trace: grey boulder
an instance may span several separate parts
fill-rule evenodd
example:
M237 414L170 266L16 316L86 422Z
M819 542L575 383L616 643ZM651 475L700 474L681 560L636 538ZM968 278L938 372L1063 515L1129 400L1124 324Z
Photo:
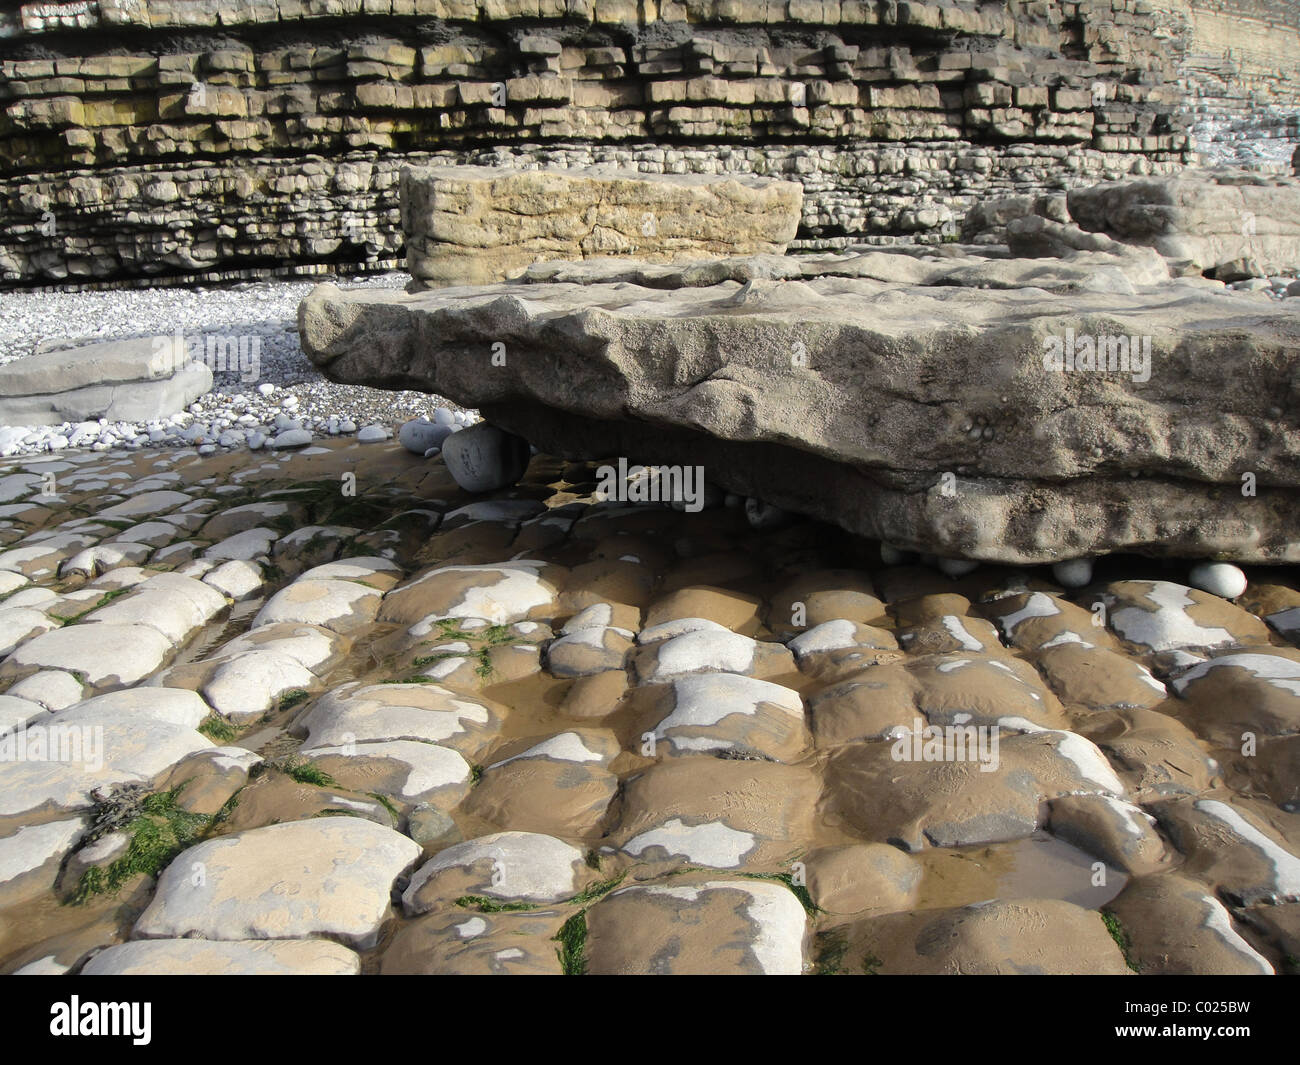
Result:
M530 457L530 446L525 439L486 423L480 423L447 436L442 445L442 457L454 480L464 490L474 494L489 492L515 484L526 471Z
M399 442L407 451L423 456L432 448L440 448L452 431L450 426L421 418L408 421L401 426L398 435Z

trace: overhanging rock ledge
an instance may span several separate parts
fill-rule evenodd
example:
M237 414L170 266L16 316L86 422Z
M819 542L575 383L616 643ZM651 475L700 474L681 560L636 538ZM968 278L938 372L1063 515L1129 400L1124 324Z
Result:
M960 246L936 254L919 250L819 256L755 256L682 265L654 265L626 260L540 264L516 281L407 294L319 285L299 307L300 336L305 351L333 380L423 390L450 397L549 452L571 458L625 457L644 464L699 464L713 483L899 546L946 556L1024 564L1119 552L1260 562L1300 561L1300 311L1199 278L1173 279L1151 250L1081 251L1061 259L986 258ZM1044 363L1053 346L1123 337L1134 348L1129 370L1053 370Z

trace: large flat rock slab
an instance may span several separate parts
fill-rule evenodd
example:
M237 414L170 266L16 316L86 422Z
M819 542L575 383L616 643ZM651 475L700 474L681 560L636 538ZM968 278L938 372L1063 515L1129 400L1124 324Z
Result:
M1018 565L1117 552L1275 562L1300 560L1300 405L1294 355L1300 344L1300 310L1193 278L1152 284L1152 249L1131 249L1136 257L1093 251L1044 260L938 259L923 282L882 282L881 252L801 260L799 280L766 258L655 268L654 288L582 265L549 264L544 279L406 294L318 286L299 308L301 338L308 355L333 379L395 389L417 387L453 398L549 454L701 468L706 482L914 550ZM917 257L892 255L906 277ZM1101 349L1101 370L1084 353Z
M480 284L509 278L537 261L633 256L656 262L783 251L798 228L802 198L801 184L746 175L654 174L596 168L571 170L515 170L493 167L458 166L403 169L401 180L402 224L406 239L408 267L417 284L438 285Z
M806 914L795 894L783 885L755 880L706 880L690 876L674 881L625 887L611 893L588 912L587 971L597 975L683 975L690 974L762 975L799 975L803 972Z
M105 621L67 626L34 637L19 646L0 666L0 678L23 677L44 669L60 669L82 675L87 683L96 688L109 690L135 684L159 668L174 649L174 645L154 627L146 624L109 622Z
M176 939L132 942L111 947L94 956L81 970L84 975L124 976L129 975L356 975L360 969L360 960L354 952L338 944L323 940L258 940L242 942L223 942L198 939Z
M0 762L0 818L43 809L80 809L93 806L92 791L128 783L141 785L193 753L213 749L211 741L172 713L145 705L129 706L91 699L8 735Z
M995 899L955 908L922 910L874 917L846 926L850 953L861 953L873 960L872 971L887 975L1126 975L1125 957L1110 934L1099 913L1060 899Z
M113 421L145 421L164 418L176 413L213 388L212 370L201 361L188 359L172 337L145 337L122 341L112 341L38 354L0 366L0 424L31 425L104 418Z

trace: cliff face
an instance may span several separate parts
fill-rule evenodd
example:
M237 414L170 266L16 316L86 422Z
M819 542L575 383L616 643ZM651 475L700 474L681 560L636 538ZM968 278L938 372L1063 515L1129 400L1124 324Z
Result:
M1288 163L1300 137L1300 6L1292 0L1193 0L1187 13L1185 52L1180 66L1181 82L1188 93L1195 145L1215 164Z
M918 2L899 0L284 0L83 0L20 5L0 2L0 284L101 283L391 267L401 258L395 179L404 162L574 166L608 162L652 172L751 172L799 179L807 192L797 248L892 239L948 240L968 206L989 195L1070 187L1136 172L1172 170L1189 159L1184 87L1177 83L1189 16L1169 0Z

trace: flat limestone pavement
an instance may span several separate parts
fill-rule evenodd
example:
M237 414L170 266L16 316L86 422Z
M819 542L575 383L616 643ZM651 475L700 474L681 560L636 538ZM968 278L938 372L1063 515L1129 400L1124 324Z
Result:
M1246 569L1236 601L1188 585L1198 568L1099 558L1091 585L1061 588L1050 568L975 566L953 576L797 515L761 529L716 493L698 513L602 498L596 464L534 454L519 484L475 497L458 488L451 470L391 439L256 456L99 452L15 459L0 475L12 495L0 520L0 618L15 644L0 663L0 971L31 973L783 973L1289 971L1297 954L1300 854L1294 807L1299 651L1281 617L1300 606L1300 586L1286 568ZM255 532L238 583L212 547ZM158 635L135 660L109 641L120 628ZM127 536L145 552L86 555ZM911 730L962 735L952 750ZM1241 732L1255 734L1257 757L1240 755ZM63 489L55 499L41 490L51 467ZM341 473L354 474L357 496L340 493Z

